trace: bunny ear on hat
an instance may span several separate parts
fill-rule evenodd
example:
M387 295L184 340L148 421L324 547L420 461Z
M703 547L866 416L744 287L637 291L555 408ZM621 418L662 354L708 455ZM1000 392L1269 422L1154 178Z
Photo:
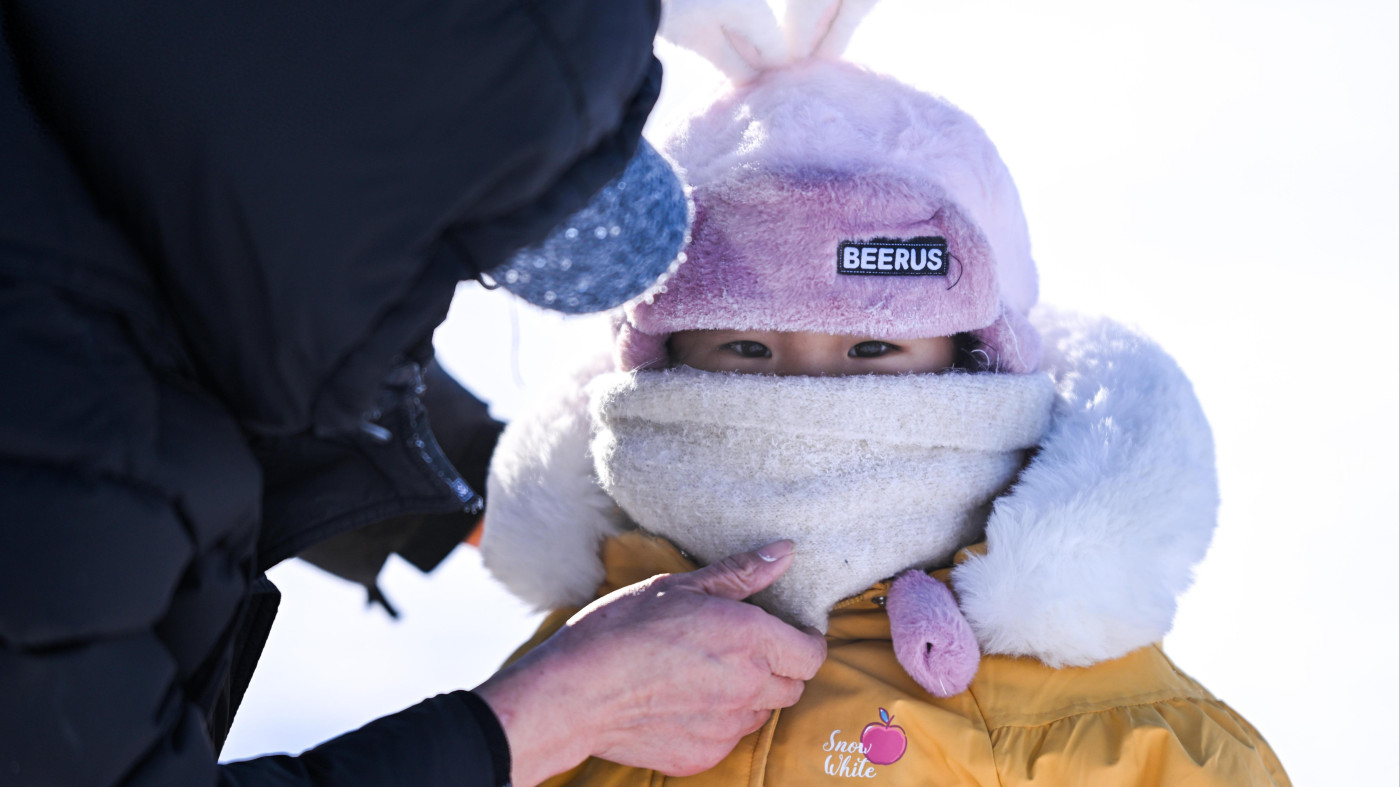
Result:
M764 72L814 57L839 57L858 24L876 0L788 0L782 27L767 0L668 0L664 5L660 31L661 37L706 58L732 81L742 85Z
M763 71L782 66L787 60L788 48L771 7L763 0L668 0L663 6L659 35L672 43L695 52L708 60L735 83L749 82Z
M790 61L796 61L817 57L835 58L841 56L854 32L868 11L878 0L790 0L787 5L784 26L788 42Z

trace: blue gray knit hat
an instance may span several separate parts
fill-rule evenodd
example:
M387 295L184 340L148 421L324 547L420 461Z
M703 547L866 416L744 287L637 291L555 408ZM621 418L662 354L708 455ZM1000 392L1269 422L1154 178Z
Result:
M544 240L521 250L490 272L489 278L514 294L538 306L570 314L595 312L613 308L647 291L683 261L682 249L688 241L691 210L686 191L669 163L643 139L636 153L622 174L607 184L582 208L556 227Z

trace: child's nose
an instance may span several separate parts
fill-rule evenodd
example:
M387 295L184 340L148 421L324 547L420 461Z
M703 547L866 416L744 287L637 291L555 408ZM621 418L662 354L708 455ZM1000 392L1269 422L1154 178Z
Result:
M850 373L847 367L848 359L843 355L821 350L804 350L784 354L777 365L776 372L779 376L839 376Z

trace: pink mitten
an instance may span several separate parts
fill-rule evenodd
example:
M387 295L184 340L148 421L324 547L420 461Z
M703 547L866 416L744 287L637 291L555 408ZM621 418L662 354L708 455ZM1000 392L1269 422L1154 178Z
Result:
M917 570L910 570L901 575L892 585L886 603L896 657L912 678L933 695L947 697L960 693L969 686L979 666L980 652L972 629L961 613L951 592L944 584Z

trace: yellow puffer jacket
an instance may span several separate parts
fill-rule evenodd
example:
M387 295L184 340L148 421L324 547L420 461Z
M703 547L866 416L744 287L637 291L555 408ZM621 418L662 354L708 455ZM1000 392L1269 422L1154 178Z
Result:
M838 604L829 620L829 659L796 706L782 711L712 771L681 780L592 761L552 784L819 785L850 778L919 785L1288 785L1274 752L1246 722L1173 666L1159 645L1170 629L1178 599L1210 544L1219 501L1210 428L1188 380L1169 355L1137 331L1109 320L1048 311L1031 315L1045 345L1044 370L1056 385L1050 427L1013 486L997 498L987 519L984 542L959 552L954 565L933 574L950 587L983 655L971 689L945 700L931 696L910 678L894 656L888 617L876 601L888 592L883 583ZM490 571L521 598L554 613L538 634L545 637L597 594L661 573L693 569L670 544L645 536L598 483L590 443L595 432L586 383L612 366L602 358L505 430L492 459L482 557ZM881 500L871 499L869 515L880 516Z
M888 618L881 604L889 583L879 583L860 595L841 602L832 612L828 634L829 656L796 705L774 713L765 727L744 739L715 769L681 779L594 759L545 783L550 787L585 784L589 787L815 785L859 780L888 785L1072 785L1080 787L1103 785L1217 785L1233 787L1291 784L1280 763L1260 734L1246 721L1175 666L1157 644L1087 668L1053 669L1031 658L986 656L969 690L946 699L930 696L910 678L894 657ZM633 531L604 542L605 593L660 573L696 569L669 542ZM556 631L577 609L553 612L517 657ZM974 546L959 554L959 563L979 550ZM950 569L932 574L946 583Z

